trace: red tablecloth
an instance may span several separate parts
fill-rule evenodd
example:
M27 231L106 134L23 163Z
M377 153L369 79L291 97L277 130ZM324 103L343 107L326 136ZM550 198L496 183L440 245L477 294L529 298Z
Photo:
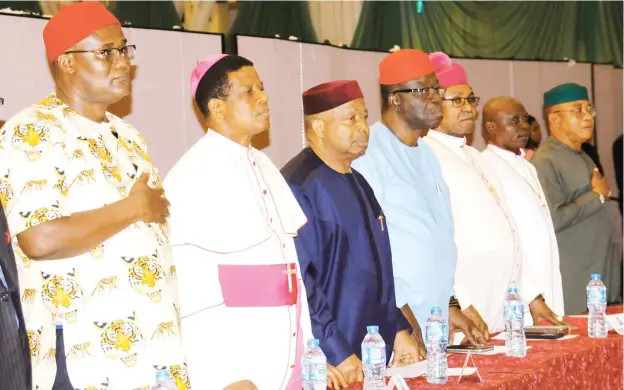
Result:
M580 337L568 340L529 340L528 345L532 346L524 359L512 358L501 355L486 356L474 355L474 360L484 381L480 383L476 374L462 378L461 382L457 384L457 377L449 377L449 382L444 385L431 385L422 377L406 380L411 389L484 389L517 390L529 389L548 390L562 389L569 390L597 390L622 389L623 377L623 346L624 338L613 331L609 332L608 339L591 339L587 337L587 319L567 318L567 321L580 328L572 333ZM449 367L462 367L466 355L448 354ZM607 314L623 313L622 306L607 308ZM349 390L362 389L361 384L350 386ZM503 341L493 341L493 344L502 345Z

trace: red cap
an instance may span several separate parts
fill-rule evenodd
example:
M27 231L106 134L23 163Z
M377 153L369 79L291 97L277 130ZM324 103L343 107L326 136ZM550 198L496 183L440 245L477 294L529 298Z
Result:
M356 80L341 80L321 84L302 93L304 111L304 115L312 115L327 111L359 98L363 98L363 94Z
M379 70L380 74L379 79L380 84L385 85L392 85L402 83L425 76L434 72L434 68L427 54L420 50L412 49L404 49L390 54L383 59L379 66Z
M429 55L435 69L437 79L442 87L450 87L458 85L468 85L468 81L466 72L462 66L453 62L449 56L441 52L435 52Z
M53 62L63 53L93 33L109 25L120 24L119 20L103 5L99 2L85 1L70 5L61 5L61 10L49 20L43 30L43 38L49 63Z

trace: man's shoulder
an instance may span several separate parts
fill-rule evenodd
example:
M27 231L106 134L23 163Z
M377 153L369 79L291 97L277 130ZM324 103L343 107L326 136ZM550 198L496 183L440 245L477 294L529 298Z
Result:
M42 123L49 122L53 123L61 119L58 114L52 109L38 102L24 108L16 113L7 120L3 127L6 128L27 124Z
M533 165L538 168L542 165L552 163L552 161L556 159L555 155L557 151L555 147L554 148L551 142L545 142L539 146L533 155L530 162Z
M37 138L38 143L44 142L50 140L52 133L59 133L62 128L62 114L38 102L21 110L10 117L0 129L0 142L6 142L12 139L13 133L18 137L33 137L28 134L34 134Z
M285 179L291 187L302 189L307 186L313 185L316 180L314 180L315 174L323 164L322 160L316 156L312 150L306 148L299 153L288 162L281 170L281 172Z

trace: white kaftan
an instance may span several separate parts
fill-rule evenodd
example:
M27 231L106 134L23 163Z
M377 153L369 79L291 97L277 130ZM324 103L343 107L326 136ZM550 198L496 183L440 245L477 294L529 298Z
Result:
M483 160L479 152L474 148L466 144L465 138L453 137L431 129L423 140L433 151L441 165L443 177L449 189L452 207L458 258L455 276L455 293L463 310L471 305L476 308L492 332L504 330L504 302L508 287L519 287L522 260L521 245L513 219L507 209L503 195L502 185L494 171ZM518 291L526 304L539 293L532 288Z
M556 314L564 315L564 303L558 246L550 212L546 198L534 167L526 158L523 150L519 156L490 143L482 153L483 158L496 172L501 180L508 208L513 217L522 240L522 252L523 256L521 290L526 278L534 278L548 305Z
M198 389L222 389L230 383L246 379L253 381L259 389L301 389L299 360L303 350L303 341L312 337L306 294L301 278L293 239L307 219L279 171L266 155L252 147L245 147L209 129L207 134L191 148L173 168L164 181L167 197L171 204L171 240L178 274L183 341L193 386ZM300 297L296 305L240 307L228 306L227 291L235 291L237 298L248 299L251 287L243 282L224 279L224 266L261 266L293 264L297 267L296 280ZM265 290L278 288L268 283ZM285 273L283 281L293 282ZM297 322L298 308L302 317Z

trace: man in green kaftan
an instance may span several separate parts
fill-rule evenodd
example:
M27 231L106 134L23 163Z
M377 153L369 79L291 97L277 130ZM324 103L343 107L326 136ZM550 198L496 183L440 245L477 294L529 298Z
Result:
M600 173L592 160L582 149L582 144L592 139L594 128L595 110L589 101L587 89L577 84L567 83L558 86L544 93L544 105L546 120L551 136L538 148L531 161L535 166L550 209L557 238L561 261L560 262L566 315L586 311L586 287L592 273L599 273L608 289L607 297L608 301L615 301L621 294L620 257L615 227L605 203L611 196L606 180Z

